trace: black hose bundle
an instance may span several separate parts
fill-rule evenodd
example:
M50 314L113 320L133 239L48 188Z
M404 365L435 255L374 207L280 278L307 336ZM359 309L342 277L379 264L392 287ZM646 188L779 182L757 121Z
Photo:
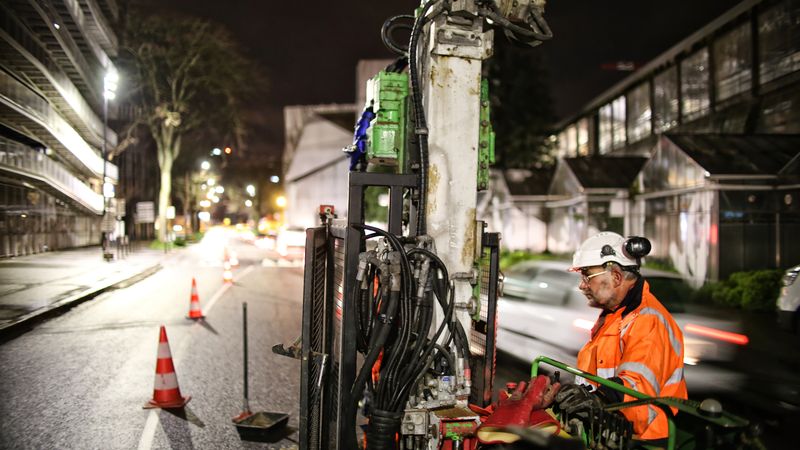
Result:
M495 1L493 0L488 0L485 4L479 11L480 15L492 21L493 24L502 28L506 36L513 41L521 42L530 46L535 46L544 41L552 39L553 34L542 14L543 12L540 8L536 7L531 8L528 12L528 16L524 18L524 22L527 27L516 24L502 15Z
M351 390L353 414L361 397L370 398L365 415L371 418L368 438L369 448L387 448L389 441L373 440L372 436L391 431L391 445L395 445L393 427L398 426L410 395L425 374L431 372L438 376L456 374L455 355L447 350L451 344L455 345L457 356L468 361L469 355L466 334L458 321L454 319L455 304L453 286L448 281L449 275L443 261L429 250L419 247L406 248L402 238L367 225L353 225L358 229L372 231L364 239L379 237L385 239L386 247L363 253L360 257L358 283L351 294L355 307L357 334L357 348L365 357ZM433 323L436 303L443 312L443 321L429 338L429 331ZM368 382L378 363L380 368L375 383ZM438 343L445 329L449 330L448 342Z
M370 427L367 433L367 441L369 450L396 450L396 436L400 429L401 421L403 416L402 412L393 412L375 409L372 412L370 423Z

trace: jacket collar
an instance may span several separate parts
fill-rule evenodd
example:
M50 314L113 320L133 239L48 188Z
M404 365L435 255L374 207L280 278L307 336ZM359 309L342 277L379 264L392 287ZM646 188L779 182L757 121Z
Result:
M602 310L600 317L602 317L608 314L615 313L621 310L621 317L624 318L631 312L640 306L642 301L642 295L644 283L644 278L640 275L636 282L626 295L622 302L613 311L609 310Z

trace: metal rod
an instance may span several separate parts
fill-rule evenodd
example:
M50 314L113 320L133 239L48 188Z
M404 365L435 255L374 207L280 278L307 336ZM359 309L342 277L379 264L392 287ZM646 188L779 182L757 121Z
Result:
M580 376L594 382L611 388L622 393L641 400L650 400L654 398L629 388L625 386L606 379L567 365L563 363L544 356L540 356L533 360L531 371L531 379L536 378L538 374L539 364L544 363L563 370L576 376ZM676 442L675 427L671 411L666 406L659 404L655 404L664 411L668 422L668 431L667 450L674 450Z
M244 379L243 388L243 409L245 413L250 411L248 399L248 353L247 318L247 302L242 302L243 320L243 381Z
M104 91L103 98L103 129L102 152L103 167L101 185L101 192L103 200L103 204L101 224L101 248L103 260L108 261L106 258L107 235L105 229L105 219L107 211L107 199L105 190L105 186L107 173L107 126L108 98L106 93Z

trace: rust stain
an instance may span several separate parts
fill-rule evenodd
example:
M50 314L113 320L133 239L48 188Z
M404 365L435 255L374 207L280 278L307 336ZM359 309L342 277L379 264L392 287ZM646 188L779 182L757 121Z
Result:
M475 208L468 208L465 212L466 229L464 230L465 236L464 245L462 250L461 259L462 264L467 265L473 263L474 254L475 240L476 212Z
M428 193L434 193L438 190L438 185L441 179L441 174L439 173L438 166L434 164L430 164L428 171ZM429 216L437 209L437 204L436 200L435 195L428 195L427 199L428 205L426 205L426 211Z

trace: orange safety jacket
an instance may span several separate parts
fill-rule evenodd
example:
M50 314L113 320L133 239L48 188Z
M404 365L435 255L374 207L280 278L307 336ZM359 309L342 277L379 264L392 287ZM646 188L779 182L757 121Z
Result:
M615 311L603 311L592 329L591 339L581 350L578 355L577 367L582 370L623 384L627 387L652 397L668 397L687 398L687 390L683 370L684 345L682 332L669 313L650 291L648 283L641 277ZM662 439L668 437L668 424L664 411L652 404L623 409L622 413L632 422L634 433L641 439ZM637 400L628 395L618 397L624 402ZM577 382L587 382L581 378Z

